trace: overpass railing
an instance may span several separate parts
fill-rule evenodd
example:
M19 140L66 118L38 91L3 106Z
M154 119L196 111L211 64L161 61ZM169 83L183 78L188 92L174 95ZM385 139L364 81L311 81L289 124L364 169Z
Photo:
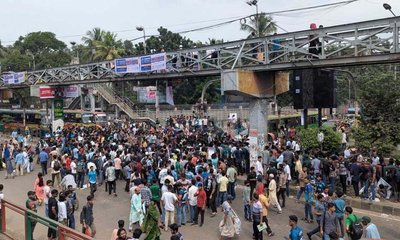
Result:
M25 240L33 240L31 234L32 228L31 221L35 221L37 224L41 224L52 229L56 231L58 240L70 239L77 240L91 240L94 239L62 224L45 217L43 217L32 211L10 202L6 200L1 200L1 233L12 239L21 239L19 232L18 236L14 236L10 231L7 231L7 212L11 211L20 215L24 217L24 230L23 234ZM15 223L11 226L15 227Z
M341 64L363 62L361 57L373 56L381 58L367 58L371 61L394 61L390 57L382 58L394 53L399 53L399 37L400 17L389 18L346 24L309 30L285 33L218 44L188 49L182 49L166 53L167 61L167 70L161 72L130 74L116 74L114 70L114 61L107 61L87 64L75 65L27 72L28 81L24 84L33 85L42 83L49 84L64 84L82 82L110 81L121 79L150 79L152 75L159 77L179 77L181 73L187 73L192 76L199 75L204 72L217 75L223 70L241 67L256 66L263 70L283 68L296 67L298 62L306 62L310 65L322 65L322 61L340 59L346 59L337 63Z

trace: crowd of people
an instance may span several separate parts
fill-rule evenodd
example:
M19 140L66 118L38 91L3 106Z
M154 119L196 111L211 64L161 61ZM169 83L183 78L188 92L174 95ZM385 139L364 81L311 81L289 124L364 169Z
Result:
M345 205L344 196L352 194L347 185L353 186L355 196L360 196L360 186L363 198L373 201L378 193L382 197L390 198L393 191L399 199L400 175L400 164L391 159L386 166L383 158L379 158L376 150L372 149L369 157L365 157L349 147L341 153L327 153L317 149L304 151L294 129L281 129L277 138L267 144L256 160L251 161L249 143L245 137L238 141L208 120L199 122L196 117L175 116L169 118L164 126L153 126L143 123L120 122L89 128L70 126L40 140L35 149L18 140L18 132L9 143L2 144L2 154L6 167L6 177L23 174L23 169L33 170L34 160L32 151L36 153L41 169L34 184L33 191L29 191L26 207L34 211L44 203L46 216L72 228L76 228L74 214L79 204L75 190L88 188L90 192L80 212L79 219L83 233L95 237L96 229L93 219L93 206L98 188L103 185L110 196L120 197L121 190L130 193L130 212L127 219L121 219L110 240L137 239L143 234L149 239L159 239L163 231L171 233L171 239L184 239L178 228L188 224L203 227L205 216L216 217L219 206L224 213L219 225L221 238L231 239L241 231L241 219L253 222L253 239L263 239L263 230L270 237L275 236L268 222L268 209L275 206L279 215L285 208L290 189L298 185L298 192L295 198L298 202L304 202L304 222L310 224L317 223L315 230L304 233L310 240L314 234L319 233L326 239L339 239L347 236L351 239L359 239L363 236L380 239L378 230L369 217L355 216L351 207ZM289 215L290 239L303 239L303 230L298 224L298 216ZM243 212L236 213L230 204L238 198L236 187L239 183L239 178L245 178L242 192ZM49 227L48 239L56 239L56 232ZM124 189L117 189L116 181L124 181ZM45 182L43 177L49 174L52 178ZM31 221L33 234L35 222Z

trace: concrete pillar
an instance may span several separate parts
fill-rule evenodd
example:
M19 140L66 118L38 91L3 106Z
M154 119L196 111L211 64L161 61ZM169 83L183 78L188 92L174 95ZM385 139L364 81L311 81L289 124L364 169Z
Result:
M261 151L263 150L268 138L268 120L269 104L267 99L253 99L250 103L250 114L249 119L250 123L249 130L250 155L250 167L257 161L257 157L259 156Z
M103 97L99 97L100 103L100 107L102 112L106 111L105 110L104 98Z
M95 98L93 94L89 94L88 97L89 95L90 104L90 108L91 112L95 112Z

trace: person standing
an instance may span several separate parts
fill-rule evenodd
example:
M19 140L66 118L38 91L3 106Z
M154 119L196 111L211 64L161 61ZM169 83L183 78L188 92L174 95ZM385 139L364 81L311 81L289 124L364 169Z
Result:
M305 166L303 166L301 171L299 173L299 184L300 188L298 192L297 191L296 202L299 202L300 199L302 194L305 190L306 182L308 176L307 171L307 167Z
M297 225L298 221L298 220L297 216L293 215L290 215L289 218L289 225L291 228L289 234L289 239L292 240L302 240L303 238L303 229Z
M43 175L47 175L47 165L49 157L48 154L45 149L42 149L40 153L39 154L39 161L41 166L42 172Z
M43 189L44 193L43 197L43 201L45 205L45 216L48 217L49 217L49 212L48 203L50 196L51 198L51 194L53 183L52 185L52 180L48 180L47 179L46 184Z
M287 174L285 173L284 172L282 168L281 167L278 171L278 203L279 201L279 197L283 198L282 199L282 203L281 207L283 208L285 207L286 193L286 184L288 180L287 179Z
M164 221L165 227L165 231L168 231L168 228L169 224L173 224L174 222L174 216L175 206L174 206L177 200L177 198L175 194L171 192L172 190L172 186L170 185L167 186L168 190L168 191L163 193L161 198L162 204L165 210L165 223Z
M236 195L235 191L235 187L237 175L237 172L235 168L230 164L228 164L228 167L226 175L227 175L228 181L228 187L227 191L229 195L231 195L235 200Z
M68 226L67 213L66 198L65 194L62 191L59 196L58 207L58 222L66 226Z
M130 211L129 220L129 231L131 232L133 228L133 225L137 225L138 226L142 225L142 224L144 217L142 206L142 199L140 193L140 188L138 187L136 187L134 191L134 193L131 197Z
M254 201L253 202L252 206L252 210L253 230L253 239L258 240L262 240L263 238L263 233L258 230L258 226L262 224L263 220L262 212L263 208L260 201L259 200L259 195L256 193L254 193L253 196Z
M197 207L194 222L192 225L198 224L198 219L199 213L201 216L201 221L199 226L200 226L201 228L204 223L204 218L206 202L207 197L205 191L204 191L202 183L199 183L198 185L198 189L195 195L197 198Z
M227 190L227 186L229 181L227 177L226 176L226 172L222 171L222 175L217 181L219 185L219 189L217 203L217 207L221 205L221 204L227 200L227 195L228 197Z
M191 185L188 190L189 209L190 217L190 221L188 222L192 223L194 222L197 205L197 198L195 195L197 191L196 181L193 178L191 184Z
M52 177L53 185L58 187L62 187L60 186L61 180L60 173L61 167L61 163L57 157L57 155L53 155L53 161L51 163L52 173ZM55 180L57 180L57 184L56 186Z
M105 175L107 179L108 189L109 195L111 195L112 190L113 192L115 197L117 196L116 191L116 176L115 167L114 167L112 162L110 162L110 164L106 171Z
M312 184L311 184L307 178L304 181L306 185L305 186L305 191L304 189L305 197L304 195L305 202L305 206L304 204L305 210L305 216L304 220L309 223L312 223L313 221L312 207L313 201L314 192Z
M74 229L75 229L75 218L74 214L75 210L74 202L75 200L73 194L74 194L72 190L67 190L65 194L66 194L66 201L67 213L67 217L68 227Z
M245 183L245 185L244 189L242 193L242 197L244 208L244 214L245 220L249 221L253 221L251 219L251 204L250 206L251 201L250 192L251 190L249 185L250 185L248 180L245 180L244 185Z
M178 200L177 207L177 218L178 222L177 224L178 226L185 225L186 221L186 209L185 207L187 203L188 194L185 187L179 181L177 184L178 189L177 196Z
M357 160L353 160L353 161L350 168L350 173L352 177L351 181L352 183L355 195L355 197L359 197L359 185L361 172L361 168L358 162L355 161Z
M22 151L20 150L16 150L17 154L15 156L16 169L16 173L17 177L18 175L23 176L24 170L24 156Z
M45 186L42 173L40 171L37 176L39 177L35 180L34 187L34 191L36 195L38 204L40 206L42 204L44 197L44 186Z
M76 165L77 165L76 172L77 170L77 187L78 189L82 189L83 187L85 176L85 162L83 160L79 160L81 161L78 161Z
M373 223L371 222L371 218L367 216L363 216L361 220L361 221L365 228L365 238L368 239L381 239L377 226Z
M315 216L316 214L316 220L318 224L318 226L314 229L306 234L310 240L312 236L317 233L320 232L321 224L321 219L325 211L324 200L324 198L322 194L318 194L317 196L317 200L315 204L314 210L313 212Z
M277 197L277 188L273 173L269 175L269 180L270 180L268 189L269 191L269 195L270 203L271 203L277 207L279 215L281 212L282 214L282 210L280 205L279 204Z
M77 166L76 159L72 159L70 166L71 173L73 176L76 183L77 181Z
M344 228L344 220L345 204L346 206L345 200L341 197L343 197L343 192L340 190L336 192L336 194L337 198L332 202L335 204L336 212L336 217L339 225L340 231L340 232L339 236L343 238L344 238L345 233Z
M320 232L323 237L321 238L324 240L329 240L329 234L332 232L338 233L338 225L336 217L336 211L334 203L330 202L327 205L327 210L324 212L322 217L321 220Z
M259 195L259 200L262 206L262 222L266 224L267 227L266 230L269 237L275 236L271 229L269 225L268 218L268 208L270 205L270 201L268 197L267 196L268 192L268 188L265 188L263 193Z
M58 191L55 189L54 188L51 192L51 196L48 201L48 214L49 218L57 222L58 222L58 203L56 198L58 194ZM49 240L54 240L57 238L57 234L56 230L55 230L50 227L48 229L47 236Z
M152 195L151 191L150 190L147 185L147 181L146 179L142 179L142 185L143 185L140 189L140 193L143 204L144 203L146 211L147 213L147 210L149 207L151 201Z
M6 164L6 174L5 178L7 179L9 176L13 178L14 178L14 172L13 174L14 169L13 165L11 159L12 161L11 151L9 146L8 143L5 143L2 153L2 157L4 160Z
M118 238L117 234L119 229L124 229L124 224L125 224L124 220L119 220L118 223L118 228L114 229L112 233L111 238L110 240L114 240Z
M80 216L80 221L82 225L82 233L85 233L88 229L91 233L91 237L95 237L96 231L93 214L93 204L94 206L93 196L89 195L88 197L87 195L87 204L84 206L83 207Z
M94 196L94 194L97 190L97 172L95 171L93 166L91 166L89 171L88 174L89 181L90 187L90 192L91 196Z
M255 169L255 168L253 165L250 169L250 171L248 175L247 176L247 181L249 182L250 186L250 198L252 198L255 187L256 189L257 181L257 175Z
M153 179L152 185L150 186L151 196L153 197L150 199L154 202L158 209L160 214L162 213L161 207L160 204L160 188L158 184L157 183L157 179Z
M36 192L30 191L27 194L28 198L26 201L26 208L36 213L37 213L37 201L35 193ZM30 239L33 239L33 233L37 222L34 220L30 219L29 222L31 227L30 236L31 236Z

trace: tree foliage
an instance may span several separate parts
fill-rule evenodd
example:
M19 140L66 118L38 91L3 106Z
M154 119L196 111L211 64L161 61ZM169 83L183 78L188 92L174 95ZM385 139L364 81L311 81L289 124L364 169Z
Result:
M254 32L256 36L266 36L276 32L277 28L275 23L272 18L265 13L263 12L262 12L258 14L258 17L251 18L249 23L245 23L241 24L241 30L243 30L249 32L249 38L253 32Z
M321 145L318 141L317 135L321 130L324 134L324 140L322 144L322 149L324 151L332 152L333 153L338 151L340 147L341 141L341 134L328 127L325 127L320 129L316 128L300 129L298 134L300 138L302 147L307 150L309 150L321 147Z
M390 153L396 145L400 143L400 93L400 89L399 80L394 75L393 66L383 65L379 66L372 66L364 67L360 72L357 83L360 106L361 110L360 125L354 134L357 146L366 151L368 151L373 147L377 148L380 153L385 154Z

